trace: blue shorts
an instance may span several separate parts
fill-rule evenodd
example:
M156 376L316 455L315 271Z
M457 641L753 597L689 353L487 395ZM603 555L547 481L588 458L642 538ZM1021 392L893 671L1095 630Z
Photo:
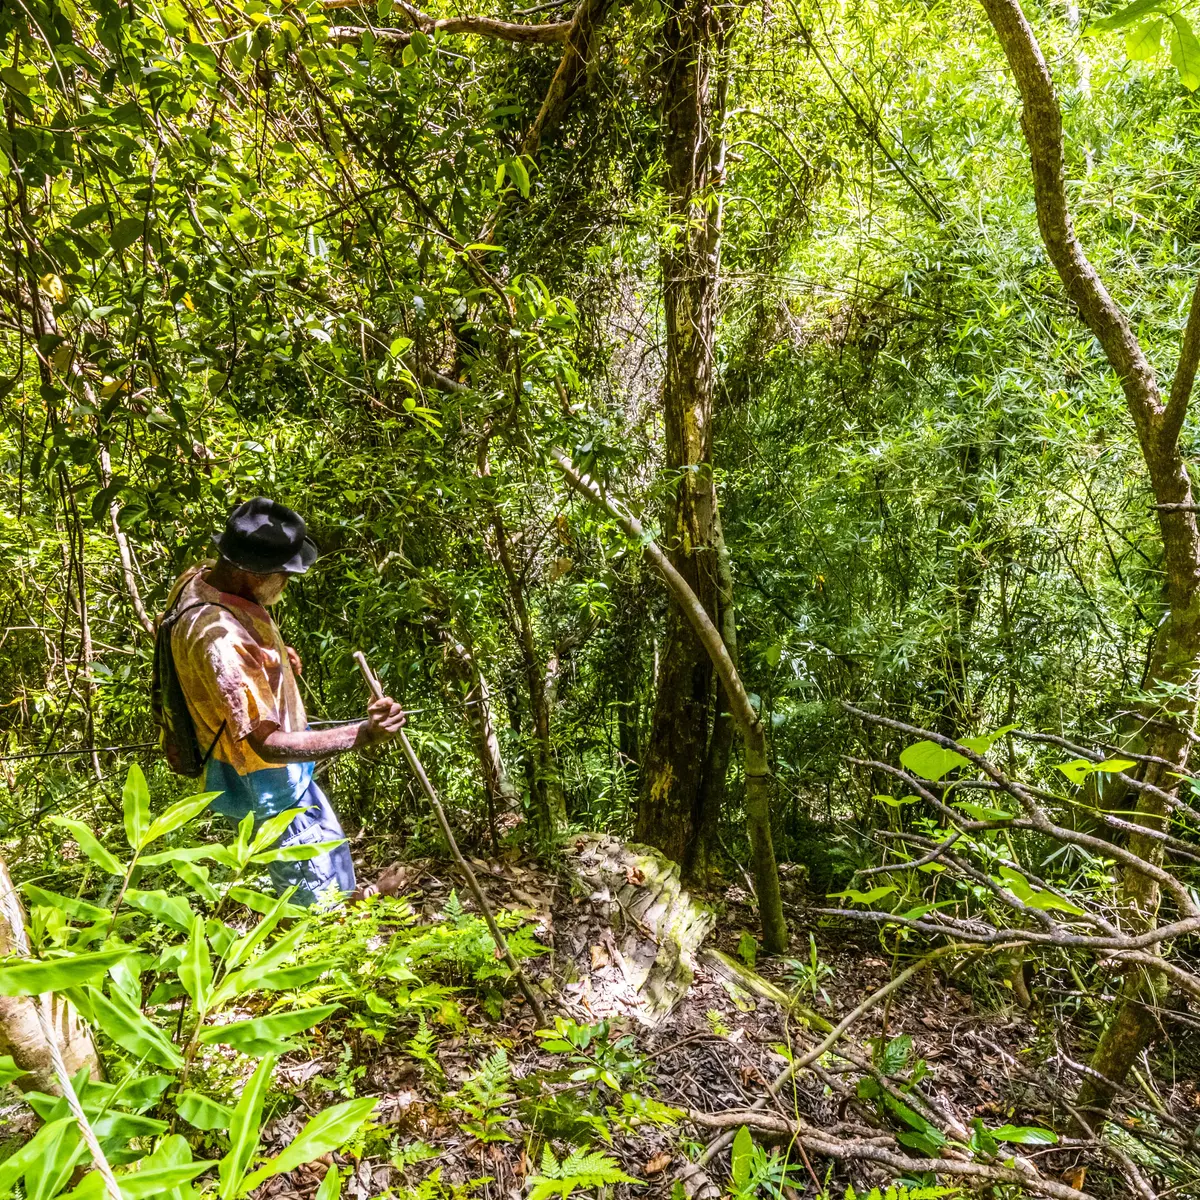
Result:
M297 887L290 903L310 908L320 900L331 898L336 902L357 889L356 876L349 848L343 841L342 845L307 860L271 862L266 866L278 895L292 887ZM309 807L294 819L275 845L281 847L341 840L345 838L340 822L324 793L315 782L311 782L305 792L291 807ZM270 814L255 813L255 832ZM341 895L332 896L331 888Z

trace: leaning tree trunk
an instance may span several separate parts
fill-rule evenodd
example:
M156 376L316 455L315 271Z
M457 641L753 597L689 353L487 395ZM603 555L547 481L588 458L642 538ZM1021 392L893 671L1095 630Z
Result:
M0 997L0 1055L11 1055L17 1067L29 1073L16 1084L23 1089L59 1094L60 1088L45 1030L36 1010L37 999L30 996ZM102 1077L99 1060L89 1031L65 996L47 996L49 1024L57 1038L63 1061L70 1076L85 1067L94 1080ZM0 858L0 957L28 952L22 931L14 926L19 922L23 926L25 915L5 862Z
M1042 239L1067 292L1099 342L1122 387L1154 496L1164 555L1164 618L1159 626L1139 710L1149 757L1145 778L1157 791L1138 790L1135 821L1149 830L1161 831L1166 823L1171 794L1185 768L1197 707L1197 680L1200 673L1200 539L1190 479L1178 442L1200 357L1200 283L1194 292L1169 399L1164 402L1153 370L1123 310L1109 294L1076 237L1066 198L1062 117L1052 78L1038 43L1017 0L981 0L1005 53L1021 94L1023 132L1030 151L1037 213ZM1077 1106L1082 1112L1105 1113L1115 1090L1156 1031L1153 1013L1164 985L1160 973L1150 969L1127 974L1116 1006L1091 1061L1101 1080L1091 1076L1083 1083ZM1127 866L1121 882L1121 924L1128 933L1155 926L1160 899L1159 883L1142 871ZM1152 836L1132 835L1129 849L1155 867L1163 863L1163 843Z
M771 778L766 730L747 693L737 669L719 630L664 551L647 536L640 522L616 506L593 480L581 476L569 458L559 449L550 452L569 484L595 505L607 512L630 538L642 547L642 552L661 575L711 661L717 675L730 700L731 713L742 742L744 761L746 822L752 853L754 879L766 953L780 954L788 947L788 931L783 915L778 872L773 847L770 818Z
M718 148L725 88L713 85L713 64L721 36L721 18L710 0L670 0L661 31L663 96L662 130L671 232L661 256L666 336L666 366L662 389L666 469L672 478L664 524L664 544L671 561L711 620L717 620L716 496L712 466L713 383L720 216L712 202L724 168ZM692 845L697 832L714 688L713 665L677 598L671 594L652 725L644 757L636 836L683 864L695 857Z

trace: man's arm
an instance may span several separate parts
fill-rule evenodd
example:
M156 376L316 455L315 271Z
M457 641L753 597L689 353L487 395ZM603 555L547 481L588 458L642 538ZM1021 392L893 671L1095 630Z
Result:
M361 750L393 739L407 721L400 705L388 696L373 701L368 705L366 721L319 730L285 732L270 724L261 725L248 735L246 740L257 755L266 762L278 764L314 761L351 750Z

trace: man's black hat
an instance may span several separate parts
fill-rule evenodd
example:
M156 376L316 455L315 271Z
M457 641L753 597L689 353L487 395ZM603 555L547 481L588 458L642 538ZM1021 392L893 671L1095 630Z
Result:
M239 505L230 512L224 533L215 535L214 540L222 556L235 566L250 573L267 575L275 573L304 574L318 557L317 545L306 535L305 521L293 510L267 498L257 497Z

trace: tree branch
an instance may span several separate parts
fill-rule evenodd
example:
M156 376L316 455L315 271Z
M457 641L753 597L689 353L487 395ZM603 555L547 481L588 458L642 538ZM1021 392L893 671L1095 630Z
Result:
M1176 445L1187 411L1200 358L1200 280L1199 278L1193 292L1179 357L1166 411L1162 420L1161 438L1164 444L1172 447Z
M1108 360L1119 377L1144 447L1155 442L1156 426L1164 411L1155 375L1122 309L1109 293L1078 241L1066 197L1063 124L1053 81L1035 35L1027 21L1018 0L981 0L1006 56L1022 98L1021 126L1030 152L1038 223L1047 251L1069 295L1099 341Z
M435 18L412 5L402 1L395 5L394 11L403 14L416 29L428 34L439 32L452 33L465 33L498 40L513 42L550 43L566 41L573 27L573 22L516 23L483 16L469 16L444 18ZM360 0L323 0L324 11L369 7ZM395 30L377 29L372 31L377 38L390 38L389 34L408 37ZM346 31L352 27L336 27Z
M537 115L522 143L521 153L531 157L536 155L543 137L558 125L564 114L571 96L585 77L597 30L603 21L612 0L581 0L569 25L564 53Z

